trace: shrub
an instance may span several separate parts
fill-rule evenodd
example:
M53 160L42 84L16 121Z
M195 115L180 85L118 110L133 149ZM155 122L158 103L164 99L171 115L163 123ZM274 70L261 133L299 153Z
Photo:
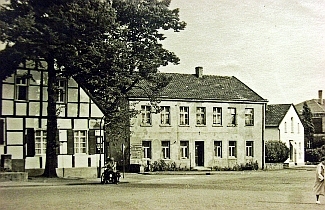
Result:
M281 163L287 160L289 156L289 149L286 145L286 144L280 141L269 141L265 143L265 161L268 163Z

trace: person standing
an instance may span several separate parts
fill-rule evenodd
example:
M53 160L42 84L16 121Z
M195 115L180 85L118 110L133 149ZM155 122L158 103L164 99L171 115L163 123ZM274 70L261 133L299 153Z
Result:
M324 182L325 168L325 157L323 157L322 156L321 161L317 166L316 171L316 173L314 188L313 189L316 195L316 204L320 204L319 196L321 195L324 196L325 194L325 186Z

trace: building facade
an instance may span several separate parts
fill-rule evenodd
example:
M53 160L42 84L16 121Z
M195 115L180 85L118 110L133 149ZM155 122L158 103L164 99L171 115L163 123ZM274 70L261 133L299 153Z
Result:
M265 139L266 141L273 140L284 142L290 150L289 154L289 158L285 161L289 166L298 165L305 165L304 156L304 128L297 112L293 104L273 104L271 105L267 105L266 114L266 120Z
M317 99L313 99L302 102L296 105L295 106L300 116L301 114L302 116L304 102L305 103L306 102L312 113L312 121L314 125L315 130L314 135L314 142L305 142L306 148L307 149L311 149L316 147L320 147L325 141L325 100L323 99L322 90L319 90L318 93L319 98Z
M163 160L170 164L175 164L177 168L196 168L231 167L256 161L261 169L264 164L264 134L265 106L267 101L261 97L236 78L210 75L203 75L202 67L196 67L196 74L168 74L172 81L162 90L159 98L160 102L158 108L152 107L149 101L144 97L145 93L140 90L136 91L130 96L129 100L141 113L131 121L130 152L130 160L131 164L147 165L156 161Z
M44 169L45 165L46 144L47 106L48 95L47 94L47 74L45 62L30 62L20 66L12 76L1 82L1 104L0 127L1 132L0 151L2 162L4 158L9 158L11 162L11 170L16 171L20 171L38 169ZM103 148L103 133L101 129L101 120L103 116L102 112L89 96L86 91L77 84L75 80L71 79L58 78L57 89L58 95L57 100L58 132L58 175L63 176L75 176L73 171L78 172L82 168L85 176L97 176L96 169L98 166L103 164L104 153Z

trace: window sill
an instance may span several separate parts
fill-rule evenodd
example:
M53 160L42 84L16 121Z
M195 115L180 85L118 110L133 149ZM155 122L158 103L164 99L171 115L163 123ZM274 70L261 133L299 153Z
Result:
M190 127L190 125L179 125L179 127Z
M212 125L212 127L224 127L221 125Z
M165 124L167 125L163 124L158 125L161 127L171 127L173 126L169 125Z
M206 125L194 125L197 127L206 127Z
M245 127L253 127L255 125L245 125Z
M237 157L236 157L230 156L232 157L228 157L229 160L237 160Z
M237 127L237 125L227 125L227 127Z
M152 125L147 125L141 124L140 127L152 127Z

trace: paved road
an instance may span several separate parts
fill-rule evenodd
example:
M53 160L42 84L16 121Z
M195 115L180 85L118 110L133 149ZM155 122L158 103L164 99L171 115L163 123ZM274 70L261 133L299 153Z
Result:
M1 204L0 209L114 209L225 209L293 209L297 210L304 209L325 209L325 198L321 197L322 205L316 205L312 189L314 174L314 170L284 170L267 172L263 171L251 172L232 172L216 173L209 175L188 174L168 175L152 175L126 174L125 179L122 179L120 185L101 185L98 180L42 180L31 180L29 184L13 185L0 183L0 200Z

